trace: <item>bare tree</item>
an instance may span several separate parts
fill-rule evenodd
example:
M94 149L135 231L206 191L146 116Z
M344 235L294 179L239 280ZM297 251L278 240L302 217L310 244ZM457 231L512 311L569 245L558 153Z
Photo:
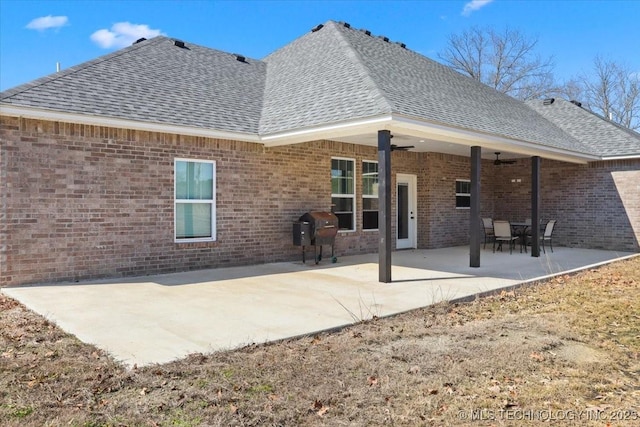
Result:
M534 38L529 38L517 30L506 28L502 33L491 28L485 29L473 27L459 35L450 35L447 46L438 56L448 66L481 82L513 97L524 100L544 97L559 90L554 83L553 69L554 65L551 57L544 59L534 52L538 41Z
M593 111L616 123L635 130L640 129L640 75L634 73L626 66L611 60L606 60L598 55L594 60L593 75L581 75L578 79L583 89L583 103Z

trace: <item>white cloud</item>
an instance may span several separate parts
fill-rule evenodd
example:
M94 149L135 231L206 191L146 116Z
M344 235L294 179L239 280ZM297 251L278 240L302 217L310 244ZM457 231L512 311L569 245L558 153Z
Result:
M32 20L26 26L27 29L31 29L35 30L42 31L52 28L59 28L66 25L68 22L68 16L53 16L49 15L49 16L40 17Z
M494 0L472 0L468 2L467 2L464 7L462 13L463 16L469 16L472 12L476 11L485 6L493 1Z
M138 39L143 37L148 39L162 34L160 30L150 29L148 25L142 25L132 24L128 22L121 22L113 25L110 30L108 29L101 29L95 32L90 36L91 40L103 48L120 48L129 46Z

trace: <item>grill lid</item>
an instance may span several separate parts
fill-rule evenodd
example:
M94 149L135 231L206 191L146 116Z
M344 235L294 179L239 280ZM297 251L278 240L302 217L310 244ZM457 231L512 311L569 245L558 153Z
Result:
M304 214L299 218L299 221L307 222L311 223L313 228L321 228L331 226L338 227L338 220L336 216L330 212L318 211L312 211Z

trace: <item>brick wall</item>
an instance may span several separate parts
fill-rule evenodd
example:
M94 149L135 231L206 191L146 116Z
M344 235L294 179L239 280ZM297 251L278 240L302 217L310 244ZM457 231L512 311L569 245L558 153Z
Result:
M541 163L541 218L545 221L556 218L558 222L554 234L554 244L571 247L595 248L636 252L640 250L638 243L640 239L640 160L627 160L603 162L594 162L587 165L580 165L565 163L543 159ZM523 220L530 217L531 197L531 177L530 160L526 159L511 165L495 166L495 203L494 218L514 220Z
M361 161L377 159L377 148L323 140L268 149L258 144L112 128L3 117L0 126L0 285L33 283L171 272L193 269L300 259L300 248L292 246L291 223L308 210L329 210L331 202L330 164L332 156L356 159L356 231L340 233L336 243L337 256L378 251L378 231L362 231L362 202ZM640 230L639 162L616 162L575 165L543 160L542 170L543 192L543 218L558 218L557 241L559 245L637 250ZM469 210L455 210L455 180L469 178L469 158L440 153L392 152L392 218L395 218L395 196L396 172L417 175L418 248L431 248L469 244ZM178 158L216 160L217 190L217 242L174 244L173 217L173 163ZM530 215L530 169L528 160L495 168L490 160L482 164L482 216L522 220Z
M336 246L337 256L378 251L378 231L362 231L361 160L377 160L377 148L326 141L271 148L258 144L93 126L2 117L0 128L0 176L2 180L0 240L0 285L44 282L161 273L192 269L300 259L300 248L292 246L291 223L307 210L329 210L331 202L331 156L355 158L357 179L357 231L340 233ZM173 166L175 158L215 160L217 180L217 241L202 243L174 243L173 224ZM417 153L393 152L394 172L418 174L420 161Z
M469 244L469 229L470 209L456 209L456 179L470 180L470 158L438 153L424 153L424 169L420 172L425 175L424 184L419 190L421 221L424 225L425 232L419 236L419 248L433 248L465 245ZM493 212L493 174L492 161L483 161L481 168L481 216L491 216Z

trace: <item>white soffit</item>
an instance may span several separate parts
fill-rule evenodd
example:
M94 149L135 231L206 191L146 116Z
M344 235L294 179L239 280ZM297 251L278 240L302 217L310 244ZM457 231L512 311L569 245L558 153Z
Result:
M260 143L268 147L287 145L325 139L372 146L377 146L377 131L382 130L389 130L396 138L392 141L398 145L415 145L413 151L430 152L440 152L458 155L469 155L469 146L482 146L484 158L493 158L495 151L501 151L503 159L532 156L540 156L546 158L575 163L602 160L598 157L487 134L435 124L390 114L265 135L249 134L175 125L54 111L8 104L0 104L0 113L12 116L120 128L222 139ZM615 160L623 158L612 158L607 160Z
M326 139L371 146L377 146L377 131L388 130L396 137L391 142L400 145L415 145L413 151L424 152L441 152L469 156L469 146L480 146L486 150L482 153L484 158L493 158L495 150L511 154L502 158L510 158L534 156L581 164L600 159L599 157L507 138L435 124L394 115L386 115L377 117L278 133L262 136L261 141L267 146L276 146L293 144L316 140Z

